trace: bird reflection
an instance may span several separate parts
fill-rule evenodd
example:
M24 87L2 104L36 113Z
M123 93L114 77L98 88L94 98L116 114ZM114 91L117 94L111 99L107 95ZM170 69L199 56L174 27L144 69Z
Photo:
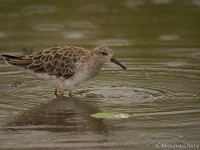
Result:
M74 98L66 98L65 100L58 98L56 98L47 104L41 105L38 107L28 112L26 112L18 117L13 121L7 124L7 129L18 130L18 129L22 130L42 130L54 132L81 132L85 131L98 132L106 132L106 130L103 121L91 117L90 115L94 113L99 112L98 108L93 105L82 99Z

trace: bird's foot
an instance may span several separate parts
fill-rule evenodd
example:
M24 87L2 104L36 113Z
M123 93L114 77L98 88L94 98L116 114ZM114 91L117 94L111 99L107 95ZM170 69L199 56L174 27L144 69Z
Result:
M58 95L58 91L59 90L55 89L54 94L57 98L61 99L65 99L70 97L70 99L73 95L72 96L72 91L70 89L69 93L69 97L64 96L64 91L61 91L60 95L59 93Z
M56 95L58 95L57 90L56 88L54 91L54 95L58 96Z
M64 90L63 92L62 90L60 95L63 97L64 97Z
M60 98L64 96L64 93L63 90L59 96L58 91L59 90L55 89L54 94L57 98Z

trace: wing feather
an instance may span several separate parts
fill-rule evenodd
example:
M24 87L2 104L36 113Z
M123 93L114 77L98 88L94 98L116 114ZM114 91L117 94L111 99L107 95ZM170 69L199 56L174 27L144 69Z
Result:
M59 47L55 47L42 51L39 52L32 56L31 59L32 63L27 66L27 69L33 70L34 72L41 73L46 73L50 75L53 75L58 77L63 76L61 77L67 78L71 77L77 70L76 64L80 61L81 57L84 57L89 54L89 51L83 48L70 46L61 46Z

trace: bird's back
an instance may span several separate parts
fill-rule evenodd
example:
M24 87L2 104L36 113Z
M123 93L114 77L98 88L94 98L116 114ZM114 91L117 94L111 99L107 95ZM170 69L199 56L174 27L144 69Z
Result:
M43 73L54 76L68 78L72 76L77 70L77 67L79 63L79 61L85 60L85 59L89 54L91 52L86 49L80 47L68 46L61 46L57 47L54 47L44 50L28 56L17 56L3 55L2 54L3 60L9 64L24 68L30 71L32 71L36 73Z

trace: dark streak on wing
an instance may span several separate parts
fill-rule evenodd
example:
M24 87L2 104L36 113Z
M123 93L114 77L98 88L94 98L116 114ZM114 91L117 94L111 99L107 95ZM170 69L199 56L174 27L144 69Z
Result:
M37 73L46 73L49 75L51 75L59 77L61 76L67 79L68 78L69 78L76 72L77 68L76 69L76 64L80 59L80 57L78 56L85 54L85 55L88 54L89 51L85 49L79 47L67 46L62 46L58 47L55 47L42 51L39 52L30 57L32 63L26 66L27 68L28 69L33 71Z
M25 68L32 63L32 60L30 55L29 58L25 56L16 56L6 55L2 55L3 58L1 59L9 64L17 66L24 68Z

